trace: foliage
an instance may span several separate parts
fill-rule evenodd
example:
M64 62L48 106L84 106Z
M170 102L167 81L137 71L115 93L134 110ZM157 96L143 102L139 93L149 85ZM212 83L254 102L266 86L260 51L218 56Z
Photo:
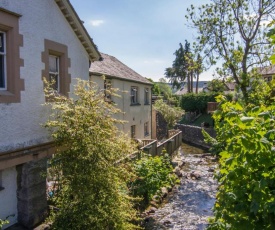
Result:
M168 124L168 127L171 128L175 125L177 121L181 118L184 113L184 112L181 108L177 107L174 107L167 104L161 99L162 100L157 100L154 105L154 109L162 114L163 118L165 119Z
M151 78L145 78L148 80L152 83L153 83L152 92L153 95L160 95L161 93L160 88L158 84L158 82L154 82Z
M217 69L218 74L223 77L232 76L242 92L245 103L248 103L248 99L249 95L247 89L249 82L254 76L251 70L256 67L267 62L269 58L271 50L271 44L266 35L267 31L266 22L274 17L275 11L275 0L269 0L263 1L255 0L211 0L211 4L206 4L196 8L192 4L188 11L187 19L191 21L191 26L196 28L198 33L197 41L195 45L196 50L205 52L203 58L207 58L208 62L212 65L216 64L219 59L223 62L222 68Z
M10 222L6 219L4 220L0 219L0 228L1 230L4 225L9 223Z
M250 89L248 90L249 94L248 105L250 107L256 106L254 105L259 105L259 106L263 104L268 105L272 104L274 102L275 94L275 80L273 79L272 81L268 82L265 81L262 77L263 76L257 76L257 74L253 80L252 79L250 85Z
M187 112L196 112L198 111L202 113L206 112L208 102L215 102L215 97L219 94L215 93L202 93L196 94L190 93L192 94L188 94L182 95L180 102L180 104L181 108Z
M209 82L208 82L207 86L209 91L214 92L224 92L226 89L225 83L222 80L218 79L214 79L212 80Z
M130 139L126 136L118 131L115 124L121 122L113 118L113 115L119 111L110 103L105 102L103 92L99 92L98 88L95 84L79 80L75 88L73 98L68 98L58 95L56 96L51 94L51 90L47 90L46 94L50 100L46 106L52 110L51 120L46 123L46 127L52 132L52 137L57 145L57 152L53 155L52 165L59 174L55 177L59 179L60 190L54 198L55 205L58 211L51 214L51 218L53 222L52 229L133 229L137 228L130 222L136 218L136 212L133 208L133 198L129 197L127 183L131 175L130 170L128 165L121 163L118 167L117 162L133 152L134 149Z
M158 83L156 83L160 93L159 95L162 95L164 100L168 100L171 99L172 95L172 90L170 86L168 84L164 78L160 78Z
M154 157L149 155L145 155L139 160L134 164L134 169L137 176L136 180L132 182L131 187L134 195L143 198L146 204L151 200L154 195L157 195L162 187L170 187L175 184L177 177L173 173L173 169L169 155L166 153L161 156L156 156Z
M185 42L184 48L180 42L180 47L179 49L175 51L174 55L176 56L175 60L173 62L172 67L166 68L165 73L166 78L168 78L172 84L172 85L178 89L183 85L183 82L187 80L187 84L188 92L193 92L193 78L197 78L196 91L197 92L199 76L202 71L203 68L202 63L202 59L200 55L197 55L196 61L194 55L191 51L190 44L186 39Z
M220 145L220 152L219 169L217 176L220 185L218 191L214 208L215 217L211 221L209 229L275 229L275 198L274 194L275 188L275 121L274 123L275 106L274 102L267 106L263 105L259 106L249 106L245 107L238 102L228 102L223 96L218 97L219 109L214 114L215 124L216 122L217 141Z
M268 34L268 38L269 37L272 44L275 45L275 25L274 27L275 23L275 20L273 20L269 25L269 27L272 27L273 25L273 28L269 30ZM274 63L275 65L275 52L273 52L273 53L270 58L270 59L273 65Z
M14 217L16 215L14 214L10 214L12 215L8 215L4 220L0 219L0 230L1 230L3 226L10 223L8 219L11 217Z

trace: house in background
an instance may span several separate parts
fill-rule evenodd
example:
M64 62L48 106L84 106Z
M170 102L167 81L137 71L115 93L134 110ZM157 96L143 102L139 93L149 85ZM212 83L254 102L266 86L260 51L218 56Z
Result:
M185 82L184 82L180 89L175 92L175 95L179 95L177 96L183 95L188 93L187 87L187 83ZM198 84L198 93L203 92L205 92L207 89L207 83L209 82L205 81L199 81ZM193 82L193 91L195 94L196 90L196 82Z
M119 88L121 97L114 97L106 94L106 100L113 101L123 113L117 115L117 119L128 121L124 124L118 125L118 128L128 134L131 138L142 139L151 139L151 118L152 114L151 95L151 91L152 83L114 57L106 54L101 53L103 60L101 61L96 61L91 64L90 71L90 80L98 84L99 88L104 89L107 87ZM105 76L105 80L103 79L103 75Z
M41 126L48 118L49 111L47 107L42 106L45 102L43 78L56 80L55 89L61 94L69 96L75 82L74 77L80 77L88 81L90 63L100 59L100 55L69 0L12 0L0 0L0 118L0 220L10 215L15 215L9 218L10 223L7 227L18 222L29 229L42 221L47 210L46 189L46 178L41 175L46 172L48 158L54 151L54 146L49 137L49 133Z
M263 67L259 68L259 74L263 76L264 80L268 82L272 80L275 75L275 65L271 65L273 66Z

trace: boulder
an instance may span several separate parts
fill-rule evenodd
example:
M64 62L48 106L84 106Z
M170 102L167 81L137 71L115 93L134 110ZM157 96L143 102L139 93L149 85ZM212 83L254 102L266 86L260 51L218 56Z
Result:
M190 174L190 176L193 180L193 178L196 179L200 179L201 177L201 176L200 172L196 171L192 171Z

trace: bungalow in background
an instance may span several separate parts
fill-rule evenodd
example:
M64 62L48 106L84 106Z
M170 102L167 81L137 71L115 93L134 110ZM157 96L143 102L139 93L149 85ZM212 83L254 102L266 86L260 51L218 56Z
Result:
M259 74L262 75L265 81L270 82L273 78L275 74L275 65L271 65L273 66L263 67L259 68Z
M49 109L41 105L45 103L43 78L56 80L54 87L61 95L69 96L75 81L73 77L80 77L85 80L89 80L89 67L91 62L99 60L100 55L69 0L11 0L0 0L0 117L0 219L4 219L8 216L13 215L9 218L10 224L3 227L5 228L17 223L31 229L42 221L47 213L46 182L45 174L47 167L47 160L54 152L54 145L49 137L49 133L41 126L48 119Z
M140 139L151 139L152 131L151 125L152 123L151 118L152 114L151 95L151 91L152 83L114 57L106 54L101 53L102 61L96 61L91 64L90 71L90 80L98 84L99 88L104 89L108 87L119 88L121 97L116 97L106 94L106 100L113 101L123 113L117 115L117 119L128 121L124 124L118 125L118 128L128 134L131 138ZM105 79L101 76L105 75Z
M180 95L184 95L188 93L187 87L187 83L185 81L179 90L175 92L175 95L182 96ZM209 82L205 81L199 81L198 84L198 93L203 92L207 92L207 83ZM196 91L196 82L193 82L193 93L197 92Z

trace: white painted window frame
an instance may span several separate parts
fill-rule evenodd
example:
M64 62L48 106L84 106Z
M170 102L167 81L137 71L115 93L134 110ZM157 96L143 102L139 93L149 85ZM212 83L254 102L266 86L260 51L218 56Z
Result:
M50 65L49 67L49 71L50 81L51 79L51 75L55 75L57 76L57 80L56 85L57 83L57 89L55 89L59 94L60 90L60 58L59 56L50 54L49 56L50 57L48 58L53 57L57 60L56 61L57 72L51 72L50 69Z
M139 103L138 100L138 87L136 86L131 86L131 104L138 104Z

